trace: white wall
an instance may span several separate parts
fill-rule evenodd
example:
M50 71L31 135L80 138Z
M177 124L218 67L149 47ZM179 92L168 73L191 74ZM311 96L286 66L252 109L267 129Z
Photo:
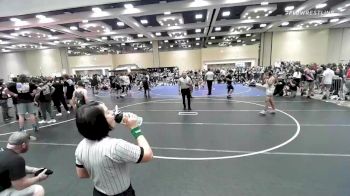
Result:
M328 49L329 29L323 30L298 31L282 32L274 32L272 40L272 64L277 61L286 60L299 61L303 64L316 63L322 64L324 63L328 63L327 55L328 57Z
M143 68L153 67L153 53L131 53L129 54L117 54L113 55L114 61L114 67L119 65L128 64L136 64Z
M21 74L34 75L32 76L43 75L51 75L54 73L60 73L62 70L62 65L61 60L60 53L58 49L49 49L47 50L38 50L28 51L13 53L4 53L0 54L0 77L3 78L8 79L10 74L16 75Z
M346 63L350 61L350 28L345 28L347 29L342 29L342 36L340 44L341 46L340 48L338 44L338 50L340 50L340 55L338 61L343 63L347 62Z
M191 70L197 70L201 69L202 64L201 61L201 51L202 50L199 49L195 50L183 50L177 51L159 52L160 66L167 67L172 66L178 66L180 71Z

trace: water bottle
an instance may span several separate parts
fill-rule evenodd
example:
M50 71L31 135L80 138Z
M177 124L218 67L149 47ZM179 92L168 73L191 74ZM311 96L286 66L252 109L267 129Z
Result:
M128 118L132 118L136 117L137 122L137 126L141 126L143 121L143 118L138 116L135 114L129 112L125 112L119 111L118 107L116 104L114 112L115 116L115 121L120 124L125 124L125 119Z

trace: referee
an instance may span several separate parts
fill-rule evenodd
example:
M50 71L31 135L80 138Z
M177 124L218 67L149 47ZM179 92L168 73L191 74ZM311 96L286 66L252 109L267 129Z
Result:
M187 96L188 106L188 110L192 110L191 107L191 89L190 89L192 86L192 80L187 75L185 71L184 73L183 71L181 79L180 77L178 82L179 88L179 94L183 95L182 96L184 110L186 110L186 102L185 100Z
M124 121L126 127L131 130L131 133L137 142L137 145L133 144L121 139L112 138L108 136L110 131L116 126L115 117L112 111L109 111L104 103L92 101L82 106L77 110L76 119L76 123L79 133L85 138L79 144L75 152L76 160L76 171L79 178L92 178L94 186L93 196L134 196L135 192L131 184L129 171L131 164L150 161L153 157L153 152L144 136L142 134L141 129L137 125L136 115L132 114Z

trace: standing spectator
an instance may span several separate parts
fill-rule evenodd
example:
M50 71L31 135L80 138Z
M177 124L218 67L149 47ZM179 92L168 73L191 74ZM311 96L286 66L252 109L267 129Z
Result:
M29 78L25 75L23 74L19 76L18 81L17 83L11 83L11 86L8 87L9 91L13 92L12 93L11 96L14 96L18 98L18 102L17 106L18 108L19 122L19 127L20 131L24 131L24 122L25 114L29 112L30 118L30 120L32 124L33 131L36 132L38 131L38 128L35 115L36 113L36 109L34 105L34 97L37 91L37 86L29 81ZM34 137L31 139L35 139Z
M212 93L212 86L214 78L214 73L212 72L210 68L209 68L206 74L205 75L205 79L207 83L208 89L208 95L211 95Z
M39 103L39 106L43 120L39 121L39 124L48 123L55 123L56 121L53 116L51 105L52 99L52 95L55 91L55 88L50 85L47 81L42 82L44 83L39 84L40 88L40 90L38 94L36 95L35 100L35 101ZM47 121L47 113L48 113L50 117L50 121Z
M64 95L66 99L67 103L70 103L71 99L72 99L73 93L75 89L75 84L72 79L70 79L69 75L64 75L63 78L64 83L63 86L64 84L63 92L64 90Z
M186 110L186 103L185 99L187 96L188 105L188 109L191 110L191 92L190 88L192 85L192 80L187 76L186 72L183 72L182 75L183 76L180 78L178 83L179 87L179 94L183 95L182 96L184 110Z
M83 81L78 81L77 85L77 89L74 91L72 101L72 105L75 110L83 105L85 105L88 101L87 90L85 88Z
M145 72L142 80L142 83L144 91L144 95L147 99L147 97L150 98L150 91L149 76L148 78Z
M347 96L350 95L350 62L347 66L347 69L345 77L345 85L347 89L347 90L345 98L346 100L348 99Z
M26 165L24 158L19 155L28 151L29 147L29 143L30 137L27 133L23 132L15 132L10 136L8 141L7 148L0 148L0 196L44 196L45 194L44 188L40 185L35 184L49 178L45 173L47 171L46 169L36 176L32 175L37 172L42 168L38 168L27 166Z
M307 98L311 98L312 95L313 97L314 83L315 75L315 71L311 69L308 67L307 66L304 72L306 81L306 88L308 91Z
M322 99L329 99L330 91L332 84L333 76L334 78L335 74L334 71L330 69L330 65L327 65L327 67L325 71L323 73L323 82L322 82L324 85L326 92L326 93L323 97Z
M302 74L299 68L295 68L295 70L293 74L293 78L298 88L300 88L300 91L302 91L301 86L301 80Z
M58 112L56 115L57 116L62 116L61 104L61 102L67 112L67 114L70 114L70 112L65 99L64 96L63 86L63 82L60 78L56 78L53 84L52 85L55 89L55 90L52 95L52 99L55 106Z
M93 95L98 94L98 86L99 82L98 81L97 74L94 74L91 82L92 92Z
M116 125L114 114L102 103L96 102L90 102L78 109L77 114L76 122L79 133L85 138L79 144L75 152L76 160L76 171L79 178L92 178L94 186L93 195L96 196L117 195L124 196L134 196L135 192L131 184L129 170L131 165L137 163L150 161L153 157L153 152L145 137L143 136L140 128L137 124L137 115L131 115L123 120L127 128L131 130L131 134L137 141L137 145L128 142L123 140L109 137L109 133Z
M8 100L7 88L5 84L4 83L3 79L0 79L0 106L2 109L2 115L3 119L5 122L10 120L12 118L9 114Z

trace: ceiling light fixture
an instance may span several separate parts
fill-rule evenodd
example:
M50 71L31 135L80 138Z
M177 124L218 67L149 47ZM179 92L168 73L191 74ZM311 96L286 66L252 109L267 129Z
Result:
M173 48L173 45L170 45L171 48Z
M36 15L36 19L37 18L41 20L45 19L47 17L43 15Z
M201 39L200 38L196 38L197 41Z
M213 42L208 42L209 45L213 44L211 43Z
M105 37L100 38L103 40L107 40L109 38Z
M202 19L203 17L203 15L201 14L196 14L195 17L195 19Z
M337 18L334 18L329 21L332 23L334 23L339 21L341 19Z
M170 15L172 13L170 11L166 11L165 13L164 11L164 15Z
M125 25L124 22L117 22L117 26L121 27Z
M269 4L269 2L265 1L260 3L262 4L260 5L264 6Z
M144 37L143 36L143 34L138 34L137 36L140 38Z
M135 7L131 4L124 4L124 7L127 9L131 9Z
M200 43L196 43L197 46L201 44Z
M250 37L252 35L250 34L246 34L246 37Z
M222 14L223 18L224 17L230 16L230 11L224 11Z
M148 20L144 19L140 20L141 24L148 24Z
M10 21L15 22L20 22L21 20L22 19L14 18L10 18Z
M19 31L21 29L19 28L15 28L16 31Z
M156 32L156 36L161 36L161 33L160 32Z
M214 36L210 38L213 39L211 40L215 39L215 36Z
M320 3L322 4L318 4L314 7L317 9L321 9L327 6L327 3Z
M102 12L102 9L98 7L93 7L92 10L94 13L98 13Z
M256 39L251 39L252 42L256 41Z
M71 30L75 31L78 30L78 27L74 26L71 26L69 27L70 29Z
M286 12L294 10L295 7L293 6L288 6L284 8L286 9L285 10Z
M52 29L49 30L52 32L56 32L56 30Z
M221 27L215 27L215 31L221 31Z
M242 42L240 41L242 40L237 40L238 43Z
M168 40L164 40L165 43L168 43Z
M263 28L267 26L267 24L260 24L260 27Z
M125 43L120 44L123 46L125 46Z
M280 25L284 26L288 26L289 24L289 22L284 22Z
M82 23L88 23L90 21L86 20L82 20Z
M196 29L195 31L196 33L200 33L201 31L201 29Z

